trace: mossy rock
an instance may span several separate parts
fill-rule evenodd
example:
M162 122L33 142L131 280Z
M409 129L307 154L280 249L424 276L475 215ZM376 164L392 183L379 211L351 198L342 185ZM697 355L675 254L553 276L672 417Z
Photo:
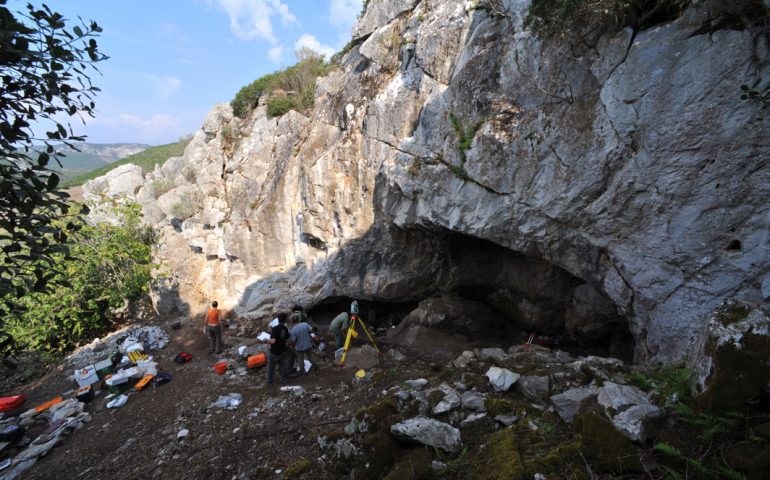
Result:
M387 420L398 413L398 405L396 399L390 396L378 402L362 408L356 412L355 417L358 421L366 419L372 430L379 430L388 426L392 423Z
M495 398L489 398L489 397L485 399L485 407L488 414L493 418L498 415L508 415L514 413L514 403L510 400Z
M731 342L719 347L711 343L706 350L713 358L714 372L707 382L707 390L696 398L695 407L718 415L733 411L740 411L745 408L747 402L757 398L770 380L770 371L767 367L767 360L770 356L770 336L748 333L742 337L741 348L737 348Z
M581 433L583 454L595 470L606 472L635 472L644 470L639 455L632 441L619 432L610 421L594 412L589 412L577 416L574 423L576 429Z
M530 403L522 399L513 400L502 398L487 397L485 400L485 407L488 414L493 418L498 415L512 415L524 416L533 415L538 416L542 415L542 411L536 408Z
M353 480L359 480L380 479L384 472L388 471L393 464L399 453L399 449L398 445L392 436L388 433L384 431L376 431L378 432L368 433L363 436L361 444L361 453L355 457Z
M431 452L425 448L416 448L408 452L399 459L395 465L383 480L418 480L425 477L429 471L430 473L433 456Z
M458 478L469 478L473 480L523 480L527 479L519 453L513 429L507 428L491 434L484 445L479 449L469 462L467 468L466 477L458 476Z
M582 479L586 477L583 463L580 455L582 447L581 437L574 436L567 440L560 439L555 442L548 442L534 443L529 445L531 453L521 454L527 478L532 478L537 472L549 477L559 478Z
M467 372L463 372L459 380L466 385L469 389L476 388L476 390L483 391L489 386L489 381L487 377L482 374L473 373Z
M445 398L445 393L440 390L434 390L429 394L427 398L428 404L429 409L432 411L435 406L439 403Z
M291 465L287 468L284 474L284 478L296 478L298 477L307 471L312 467L312 462L308 459L304 458L296 461Z

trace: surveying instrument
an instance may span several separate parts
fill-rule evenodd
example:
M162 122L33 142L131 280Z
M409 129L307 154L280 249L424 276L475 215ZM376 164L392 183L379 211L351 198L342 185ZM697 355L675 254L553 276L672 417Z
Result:
M352 340L358 336L358 334L355 329L357 323L362 329L372 346L377 350L378 354L381 353L372 336L363 321L359 316L358 302L354 300L351 305L351 316L342 355L340 361L340 367L344 367L344 362Z

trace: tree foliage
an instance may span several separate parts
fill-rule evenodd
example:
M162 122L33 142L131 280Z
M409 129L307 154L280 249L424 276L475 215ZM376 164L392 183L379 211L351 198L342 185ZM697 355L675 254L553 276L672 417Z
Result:
M100 206L100 209L111 209L110 216L119 219L115 224L104 223L93 225L81 223L77 232L73 234L68 257L60 253L51 256L60 266L48 292L31 292L15 302L4 301L6 326L19 347L40 351L59 352L65 351L102 333L112 326L112 311L145 294L152 279L152 246L156 239L152 228L141 223L141 210L138 205L114 203L110 206Z
M0 0L0 297L6 302L30 292L46 291L54 279L65 280L55 270L54 260L66 255L68 235L77 228L77 222L56 222L70 212L66 194L58 189L59 177L48 167L52 160L60 164L56 146L62 143L72 148L85 137L75 136L67 119L73 117L93 116L95 106L93 99L98 89L90 81L89 73L96 71L96 64L106 58L98 49L95 38L102 29L95 23L82 21L68 28L67 20L44 5L40 9L28 4L25 12L12 12L4 6L7 0ZM10 342L0 318L0 343Z

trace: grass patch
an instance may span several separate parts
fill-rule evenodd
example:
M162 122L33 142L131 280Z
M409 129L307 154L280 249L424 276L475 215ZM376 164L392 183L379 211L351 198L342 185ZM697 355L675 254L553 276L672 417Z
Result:
M104 175L118 166L126 164L132 164L140 166L145 173L154 169L156 165L161 164L169 158L183 155L185 148L193 137L188 137L174 143L153 147L103 167L78 176L67 179L61 182L60 187L64 189L82 185L88 181Z

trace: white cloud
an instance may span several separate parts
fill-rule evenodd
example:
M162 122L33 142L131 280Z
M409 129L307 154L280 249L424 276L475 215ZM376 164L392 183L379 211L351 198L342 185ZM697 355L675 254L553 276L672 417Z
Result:
M332 46L321 44L316 38L316 37L308 33L305 33L299 38L295 44L295 52L303 48L308 48L323 55L328 59L337 51Z
M285 48L279 45L277 45L269 49L268 56L273 62L280 64L283 58Z
M330 0L329 17L329 21L331 25L343 29L348 33L349 33L358 16L362 9L363 0Z
M265 40L274 45L279 44L273 33L272 17L278 16L284 25L297 23L297 19L290 11L288 7L279 0L208 0L209 5L215 5L223 9L229 16L231 29L236 36L243 40L251 40L257 38Z

